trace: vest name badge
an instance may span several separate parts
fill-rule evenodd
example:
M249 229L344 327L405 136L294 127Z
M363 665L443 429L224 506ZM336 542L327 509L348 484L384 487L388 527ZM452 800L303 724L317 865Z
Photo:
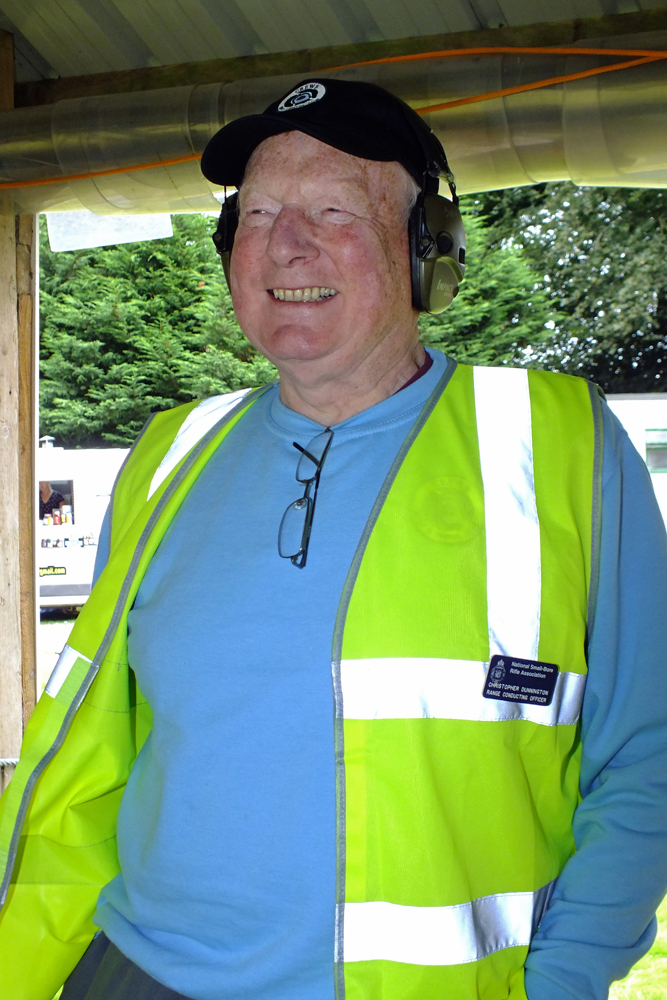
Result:
M501 655L494 655L491 659L483 691L483 697L491 699L548 706L552 702L559 671L557 665L540 661L523 659Z

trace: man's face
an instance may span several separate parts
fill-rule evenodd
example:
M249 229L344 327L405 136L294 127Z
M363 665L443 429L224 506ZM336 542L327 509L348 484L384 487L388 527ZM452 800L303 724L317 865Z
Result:
M376 351L402 349L415 335L417 313L412 309L406 216L405 212L411 181L405 169L396 162L382 163L356 158L297 131L267 138L252 154L240 192L240 216L231 258L231 291L238 322L250 341L277 366L293 370L309 360L332 375L353 370Z

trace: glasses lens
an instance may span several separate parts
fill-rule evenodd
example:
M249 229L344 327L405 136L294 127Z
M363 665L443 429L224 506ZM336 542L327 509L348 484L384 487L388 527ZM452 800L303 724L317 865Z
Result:
M284 514L280 526L278 540L279 555L284 558L291 558L299 554L303 546L304 533L311 508L312 502L310 498L304 497L290 504Z
M319 466L333 435L332 430L326 430L312 439L305 447L305 452L301 453L301 456L297 466L296 477L299 482L307 482L315 478Z

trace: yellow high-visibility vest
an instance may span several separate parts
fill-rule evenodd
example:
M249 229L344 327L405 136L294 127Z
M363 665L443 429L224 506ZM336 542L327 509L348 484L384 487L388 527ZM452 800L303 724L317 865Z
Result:
M451 362L398 455L374 505L341 595L332 648L337 810L337 904L332 959L338 1000L525 1000L523 969L528 948L558 875L574 849L571 820L578 801L579 719L586 674L585 639L595 597L600 496L601 422L597 392L580 379L536 371L456 366ZM115 834L117 812L128 774L151 725L151 710L137 688L127 655L127 616L149 562L193 483L217 448L263 389L181 406L152 418L125 462L112 497L110 556L26 730L20 764L0 803L0 958L4 1000L50 1000L90 944L98 893L119 871Z

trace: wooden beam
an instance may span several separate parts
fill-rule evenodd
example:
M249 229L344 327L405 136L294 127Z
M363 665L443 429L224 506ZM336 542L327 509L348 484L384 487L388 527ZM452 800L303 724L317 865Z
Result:
M580 40L637 34L667 29L667 8L626 14L409 38L198 62L21 83L16 85L15 104L20 107L52 103L61 99L149 90L215 82L227 83L235 80L298 73L307 74L350 63L422 52L483 46L548 46L572 44Z
M10 195L6 194L0 199L0 760L18 758L22 734L21 606L20 601L19 514L19 391L18 330L16 277L16 227L14 209ZM4 32L0 37L0 110L11 109L13 101L14 66L12 36ZM11 766L0 765L0 792L5 786L14 770Z

